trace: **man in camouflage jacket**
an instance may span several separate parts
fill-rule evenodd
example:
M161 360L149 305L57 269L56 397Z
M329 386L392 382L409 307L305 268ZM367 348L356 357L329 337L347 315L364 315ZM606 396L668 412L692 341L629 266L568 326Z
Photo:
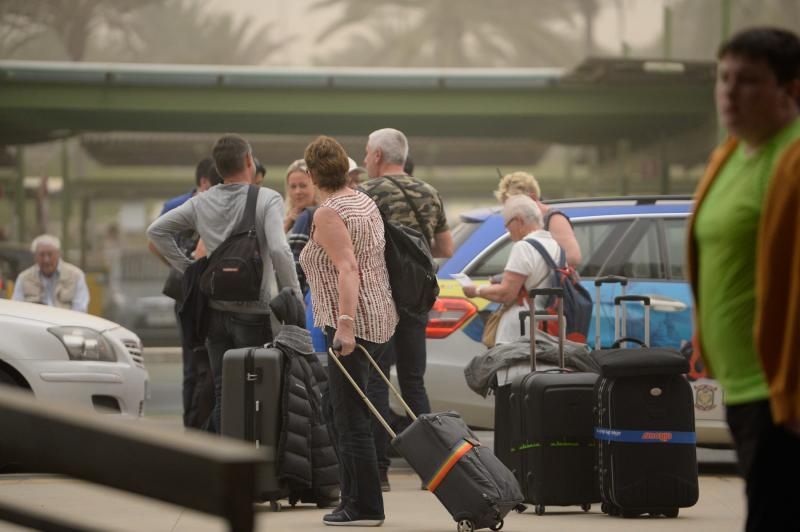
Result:
M404 134L396 129L386 128L372 132L367 143L364 164L370 179L361 185L361 190L374 199L381 212L390 220L412 228L423 234L428 242L433 256L446 258L452 256L454 245L440 195L435 188L421 180L405 173L403 169L408 153L408 143ZM424 375L426 367L426 335L427 317L403 315L402 311L395 333L379 363L387 374L391 364L396 363L399 383L404 400L417 415L431 411L424 383ZM389 491L387 476L389 461L386 455L388 437L381 425L375 422L373 428L383 490ZM369 395L385 418L389 413L388 388L382 380L373 374L368 385Z

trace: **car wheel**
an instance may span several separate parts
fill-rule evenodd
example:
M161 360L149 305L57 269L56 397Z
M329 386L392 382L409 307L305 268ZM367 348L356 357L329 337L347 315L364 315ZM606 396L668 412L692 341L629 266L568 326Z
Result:
M20 473L30 471L30 468L26 468L22 464L11 461L7 461L0 456L0 474ZM0 386L5 385L20 388L19 383L10 375L4 370L0 369Z
M10 375L4 371L5 370L0 369L0 384L12 386L19 386L16 380Z

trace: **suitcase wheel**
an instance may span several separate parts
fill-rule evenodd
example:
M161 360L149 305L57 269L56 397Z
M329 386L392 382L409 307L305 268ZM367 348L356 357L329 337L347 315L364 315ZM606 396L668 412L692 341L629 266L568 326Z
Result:
M666 511L662 512L663 515L668 518L677 518L679 513L679 508L675 507L677 508L672 508Z
M475 530L474 524L471 520L465 519L461 519L463 520L458 521L457 528L457 532L474 532Z
M581 509L585 512L589 512L591 508L591 504L586 503L581 505Z
M276 512L277 512L281 511L282 507L281 503L278 501L274 500L270 501L270 507L271 511Z
M534 510L536 515L540 515L538 516L544 515L545 511L545 506L541 504L537 504Z
M502 529L504 524L504 522L502 519L494 525L490 526L490 530L494 531L498 531Z
M603 502L601 505L601 511L606 514L610 516L620 516L620 509L614 505L610 503Z

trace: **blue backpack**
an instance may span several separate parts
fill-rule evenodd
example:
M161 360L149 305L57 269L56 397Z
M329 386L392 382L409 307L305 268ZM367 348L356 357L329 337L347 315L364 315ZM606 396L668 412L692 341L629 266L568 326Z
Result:
M592 314L593 302L588 290L580 284L580 279L574 268L566 264L565 254L562 249L558 266L541 243L533 239L526 239L542 256L552 272L552 286L564 288L564 315L566 322L565 337L569 340L586 344ZM558 325L555 320L539 322L545 332L554 336L558 334ZM557 315L557 301L556 296L550 296L545 304L545 308L549 314Z

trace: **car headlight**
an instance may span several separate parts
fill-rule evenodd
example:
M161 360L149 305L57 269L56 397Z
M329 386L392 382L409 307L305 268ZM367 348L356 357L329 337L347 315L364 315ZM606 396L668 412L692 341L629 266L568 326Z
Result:
M116 362L117 358L113 348L105 338L97 331L83 327L70 326L66 327L54 327L46 329L58 338L65 347L71 360Z

